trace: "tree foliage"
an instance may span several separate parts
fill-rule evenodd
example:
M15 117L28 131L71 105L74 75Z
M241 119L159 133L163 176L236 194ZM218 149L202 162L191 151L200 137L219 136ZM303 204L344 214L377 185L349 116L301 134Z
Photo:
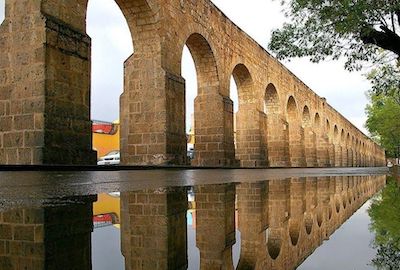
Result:
M378 269L400 269L400 193L400 189L396 182L392 179L390 179L387 185L379 196L374 198L368 212L371 219L370 229L375 235L374 243L373 244L377 251L376 257L372 260L372 264Z
M395 157L397 152L398 146L400 146L400 71L396 66L390 65L385 65L371 72L368 77L372 84L372 88L369 92L370 104L366 107L367 119L366 126L370 133L379 140L382 146L386 149L389 156Z
M382 49L396 57L400 57L400 1L396 0L280 0L291 23L285 23L281 29L273 31L269 49L276 53L279 59L308 56L312 62L318 62L329 57L335 59L346 56L346 69L360 69L362 61L379 61Z

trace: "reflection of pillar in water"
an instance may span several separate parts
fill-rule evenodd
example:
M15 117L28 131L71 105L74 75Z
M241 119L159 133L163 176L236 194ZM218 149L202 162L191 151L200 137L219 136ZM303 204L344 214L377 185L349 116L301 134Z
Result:
M187 198L187 191L185 187L173 187L154 190L146 190L131 192L125 192L121 193L121 238L122 252L125 258L125 270L142 269L156 270L159 269L187 269L187 231L186 214L188 205Z
M0 269L5 270L27 269L44 270L59 270L68 269L91 270L91 233L93 228L92 217L92 204L96 200L96 196L87 196L83 197L76 197L65 199L60 199L57 205L37 208L21 209L8 211L0 213Z
M255 269L259 258L263 251L262 243L264 245L263 231L267 228L268 208L266 206L268 191L266 184L268 182L258 182L254 183L241 183L236 187L238 211L239 227L241 234L241 251L239 263L237 268L238 270Z
M232 254L232 247L235 242L235 184L222 184L220 185L201 185L195 187L196 197L196 217L197 221L196 238L196 244L200 251L200 269L204 270L223 269L233 269Z

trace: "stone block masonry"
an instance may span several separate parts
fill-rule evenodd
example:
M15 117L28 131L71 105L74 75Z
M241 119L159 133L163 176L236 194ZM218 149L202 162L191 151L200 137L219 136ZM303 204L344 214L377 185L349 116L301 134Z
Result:
M194 113L195 155L192 165L203 166L282 167L379 166L385 165L385 151L362 133L265 50L232 22L209 0L188 1L174 0L116 0L130 28L135 51L125 62L125 83L120 105L121 129L121 162L126 165L187 164L185 124L185 81L181 74L182 49L186 44L195 62L198 84ZM95 164L95 155L91 149L90 94L90 39L86 33L87 0L66 1L58 0L7 0L6 5L6 17L0 28L0 164ZM234 126L233 103L229 96L231 75L238 87L239 109ZM237 127L236 142L233 127Z

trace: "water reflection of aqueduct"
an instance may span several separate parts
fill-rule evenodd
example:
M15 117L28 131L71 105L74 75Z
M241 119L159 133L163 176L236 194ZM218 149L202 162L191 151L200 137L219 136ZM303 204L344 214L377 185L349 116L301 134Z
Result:
M200 252L200 269L233 269L232 254L232 247L235 242L235 195L237 195L238 221L241 238L241 251L238 269L294 269L353 214L363 203L385 185L385 176L373 176L371 177L351 177L295 178L254 183L210 185L196 186L196 244ZM179 187L160 191L151 190L122 193L122 222L121 233L123 241L122 250L125 257L126 269L187 269L186 218L187 201L185 188Z
M238 269L293 269L307 257L368 199L385 185L385 176L346 176L344 177L312 177L237 184L233 183L195 186L196 214L196 245L200 252L200 270L233 269L232 247L235 242L235 209L238 209L238 228L241 233L241 251ZM25 269L73 269L92 270L91 255L92 209L96 196L80 196L49 200L41 207L27 206L30 208L0 211L0 268L4 270ZM121 249L125 258L125 270L188 269L187 241L187 224L186 217L188 205L187 187L172 187L128 192L121 192Z
M198 80L198 95L195 101L195 126L196 140L194 165L230 165L239 163L243 166L320 166L376 166L384 164L384 152L289 71L228 19L208 0L187 1L177 0L116 0L126 19L133 37L135 52L125 63L125 89L121 97L122 159L123 164L186 164L185 110L185 82L181 75L182 46L187 45L194 59ZM0 164L59 164L94 163L95 156L91 151L90 106L90 39L86 33L86 19L87 0L64 1L58 0L50 1L6 0L6 18L0 28ZM232 74L238 87L239 109L237 117L237 150L234 146L232 101L229 97L229 80Z

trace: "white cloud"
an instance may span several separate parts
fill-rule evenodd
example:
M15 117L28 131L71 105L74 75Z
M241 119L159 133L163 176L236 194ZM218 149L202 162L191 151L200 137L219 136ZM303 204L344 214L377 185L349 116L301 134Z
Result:
M0 23L3 22L5 15L5 0L0 0Z

